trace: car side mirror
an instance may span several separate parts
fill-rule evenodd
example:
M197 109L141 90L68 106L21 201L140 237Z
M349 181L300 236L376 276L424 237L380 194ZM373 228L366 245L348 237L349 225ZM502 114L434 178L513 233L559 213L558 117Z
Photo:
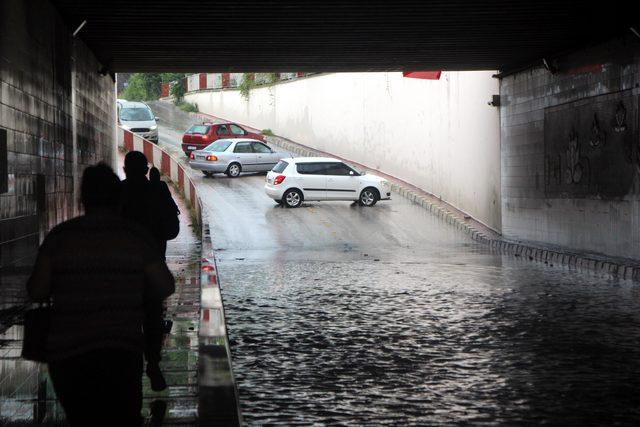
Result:
M349 175L352 176L356 175L355 174L354 171L349 171Z
M155 121L160 121L160 118L159 117L155 117Z

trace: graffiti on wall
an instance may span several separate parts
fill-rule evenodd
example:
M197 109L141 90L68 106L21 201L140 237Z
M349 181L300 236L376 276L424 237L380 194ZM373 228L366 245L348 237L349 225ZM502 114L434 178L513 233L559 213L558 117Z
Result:
M629 193L635 177L640 171L640 143L638 131L638 95L631 90L617 93L583 99L574 102L546 108L544 118L545 170L545 197L550 198L590 198L613 199L620 198Z

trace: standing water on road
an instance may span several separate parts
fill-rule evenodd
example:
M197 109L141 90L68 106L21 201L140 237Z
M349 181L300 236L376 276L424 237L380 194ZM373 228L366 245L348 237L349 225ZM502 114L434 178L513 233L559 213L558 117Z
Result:
M367 209L345 203L312 203L295 210L278 208L261 194L262 176L205 180L211 190L205 193L214 227L214 244L218 247L219 269L244 417L249 425L278 424L424 425L478 423L494 424L640 422L638 390L640 383L640 308L637 284L591 277L556 266L552 267L494 254L402 198Z
M264 175L245 175L237 179L197 177L212 228L243 415L247 425L453 425L457 424L516 425L530 424L575 425L611 424L634 425L640 424L640 289L636 283L606 279L494 253L399 196L368 209L345 203L309 203L298 209L282 209L263 194Z

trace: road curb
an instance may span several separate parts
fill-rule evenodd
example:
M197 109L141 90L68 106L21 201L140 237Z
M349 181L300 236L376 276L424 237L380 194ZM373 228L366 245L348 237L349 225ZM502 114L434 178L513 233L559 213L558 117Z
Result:
M545 264L552 267L559 266L564 266L574 270L592 273L597 275L617 278L627 280L640 280L640 265L630 260L611 258L593 254L573 253L562 249L542 246L506 239L496 232L468 215L429 193L399 179L352 161L302 145L278 136L266 136L267 141L295 154L303 157L322 156L334 157L356 165L360 168L385 177L391 182L391 188L393 192L419 205L447 223L469 235L473 240L487 245L496 252Z
M221 290L216 257L212 242L212 237L207 214L203 214L202 240L201 271L201 308L199 328L199 374L198 378L199 402L198 420L201 426L208 423L216 424L220 423L231 426L239 426L243 424L238 390L233 371L231 350L228 335L225 312Z

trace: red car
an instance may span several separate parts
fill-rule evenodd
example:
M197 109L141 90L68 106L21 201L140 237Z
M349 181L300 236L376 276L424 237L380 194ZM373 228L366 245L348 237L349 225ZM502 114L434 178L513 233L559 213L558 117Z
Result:
M235 138L248 138L262 141L266 140L263 135L249 132L240 126L234 123L215 124L213 123L194 124L185 132L182 138L182 149L188 157L192 151L204 149L207 146L218 139Z

